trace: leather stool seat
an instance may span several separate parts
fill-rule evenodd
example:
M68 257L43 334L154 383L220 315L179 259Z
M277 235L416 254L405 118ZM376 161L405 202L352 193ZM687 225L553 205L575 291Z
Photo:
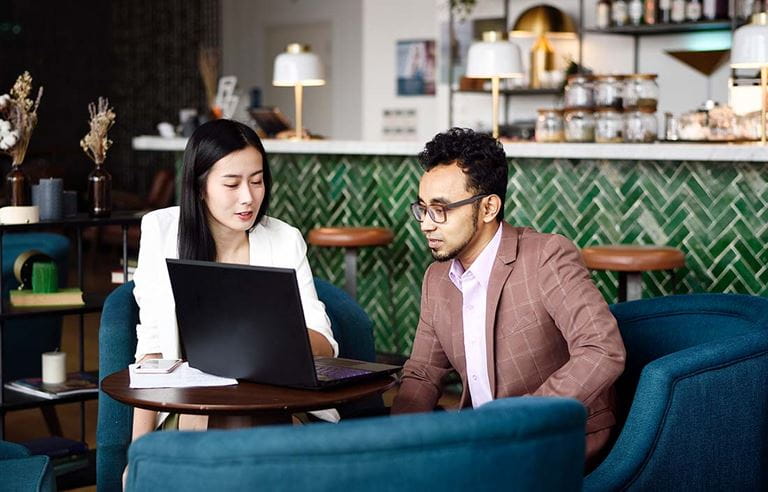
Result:
M308 242L313 245L317 246L334 247L354 247L377 246L387 245L392 242L394 236L392 231L388 228L376 227L322 227L311 230L308 236Z
M674 279L674 269L685 267L685 255L680 249L668 246L616 244L618 245L599 245L582 248L582 256L587 267L592 270L602 270L619 272L619 301L638 299L642 297L641 274L646 271L668 270L672 272Z
M384 246L392 242L394 235L390 229L379 227L321 227L310 230L307 239L309 244L321 247L341 247L345 249L345 289L350 296L356 299L357 253L357 249L361 247Z
M594 270L602 270L632 272L637 272L659 270L668 270L683 267L685 263L685 257L682 251L676 248L664 246L628 245L602 245L583 248L582 255L587 267Z

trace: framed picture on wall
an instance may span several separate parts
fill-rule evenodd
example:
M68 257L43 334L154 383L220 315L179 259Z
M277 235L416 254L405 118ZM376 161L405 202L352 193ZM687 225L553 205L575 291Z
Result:
M435 40L403 40L397 42L397 96L412 96L435 95L435 75L436 69Z

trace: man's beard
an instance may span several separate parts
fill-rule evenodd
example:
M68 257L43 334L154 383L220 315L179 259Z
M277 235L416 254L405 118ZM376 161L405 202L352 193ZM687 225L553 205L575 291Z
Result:
M473 216L471 221L472 225L472 232L463 243L452 250L445 253L439 253L434 250L430 250L434 259L439 262L445 262L453 259L461 253L473 239L477 231L477 222L479 210L479 207L473 207Z

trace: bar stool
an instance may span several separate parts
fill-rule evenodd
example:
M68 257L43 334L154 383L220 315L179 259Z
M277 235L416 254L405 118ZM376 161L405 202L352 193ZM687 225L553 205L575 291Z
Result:
M592 270L614 271L619 273L618 301L642 299L642 273L646 271L669 270L674 281L675 269L685 266L685 254L679 249L667 246L639 245L623 245L599 245L582 248L582 256L587 267Z
M373 246L385 246L392 242L394 235L390 229L379 227L319 227L311 230L308 235L308 242L314 246L327 247L343 247L345 252L345 284L344 288L349 295L356 299L357 254L357 250L362 247Z

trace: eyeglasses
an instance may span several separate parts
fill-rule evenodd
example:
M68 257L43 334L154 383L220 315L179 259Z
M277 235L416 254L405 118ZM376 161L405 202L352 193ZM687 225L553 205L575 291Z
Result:
M479 194L469 198L448 204L437 204L425 205L418 202L415 202L410 205L411 211L415 219L419 222L423 222L424 218L428 214L431 220L436 223L445 223L447 219L447 211L456 208L472 203L490 195L486 194Z

